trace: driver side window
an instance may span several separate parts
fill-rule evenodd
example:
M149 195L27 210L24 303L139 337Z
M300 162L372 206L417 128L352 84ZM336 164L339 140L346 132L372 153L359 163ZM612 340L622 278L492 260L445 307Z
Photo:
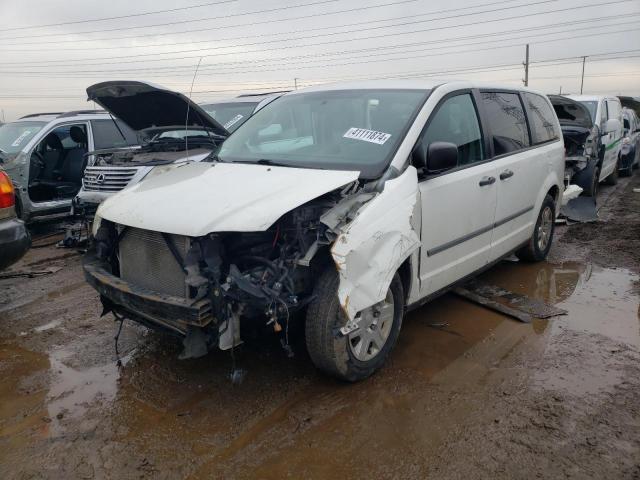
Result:
M481 132L477 114L471 95L467 93L448 98L440 105L432 118L422 139L424 149L426 153L430 144L434 142L446 142L455 144L458 149L458 167L468 165L479 162L485 159Z

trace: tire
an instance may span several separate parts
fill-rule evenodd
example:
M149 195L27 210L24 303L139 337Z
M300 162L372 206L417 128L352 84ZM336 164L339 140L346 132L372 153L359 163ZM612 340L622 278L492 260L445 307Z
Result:
M22 204L20 197L16 191L15 198L15 204L14 209L15 207L16 216L21 220L26 221L26 220L23 215L23 211Z
M619 171L619 175L623 177L628 177L632 176L633 172L633 163L631 162L627 168L622 169Z
M619 170L618 168L620 163L619 159L614 170L605 180L605 183L612 186L617 184L619 175Z
M333 266L325 270L319 278L314 289L315 298L308 307L306 318L305 333L307 349L314 365L323 372L338 379L354 382L367 378L382 366L396 342L400 331L404 309L404 295L403 288L399 275L395 274L385 300L361 313L360 329L345 336L339 331L348 321L339 303L338 296L339 275ZM382 347L378 349L374 343L358 352L361 357L373 355L370 359L359 359L355 349L370 340L358 340L358 334L367 317L379 322L384 317L392 324L380 323L379 330L384 338L383 330L387 332ZM388 315L370 316L363 317L382 304L387 306ZM375 331L378 326L374 326L371 331L367 328L367 332ZM389 306L390 299L393 299L393 305Z
M574 176L572 181L583 189L582 195L596 198L599 184L600 169L598 165L590 165L585 168Z
M542 204L535 226L534 231L526 246L515 252L516 256L521 260L527 262L539 262L545 260L548 254L552 244L555 227L555 203L553 198L547 194ZM541 242L542 235L546 230L545 238Z

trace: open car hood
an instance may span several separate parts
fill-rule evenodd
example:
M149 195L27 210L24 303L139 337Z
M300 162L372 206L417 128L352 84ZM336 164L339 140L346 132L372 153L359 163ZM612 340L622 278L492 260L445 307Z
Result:
M558 118L561 126L576 126L591 129L593 126L591 116L587 108L581 103L566 97L558 95L548 95Z
M266 230L280 217L296 207L358 179L359 172L294 168L248 164L218 163L194 163L185 164L153 177L124 190L103 202L97 213L97 217L131 227L167 233L197 237L214 232L254 232Z
M128 125L133 131L139 131L151 128L157 128L177 126L188 126L195 129L202 128L224 137L228 136L229 132L199 106L183 94L150 83L135 81L109 81L96 84L87 88L88 100L95 102Z
M618 97L621 102L622 106L630 109L634 110L639 117L640 117L640 101L635 98L627 96L620 96Z

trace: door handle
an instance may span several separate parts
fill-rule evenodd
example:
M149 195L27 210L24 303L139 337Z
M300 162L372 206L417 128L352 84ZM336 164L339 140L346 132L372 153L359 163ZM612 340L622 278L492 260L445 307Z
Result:
M496 180L495 177L489 176L491 177L482 177L482 178L479 183L479 186L485 186L493 184Z
M510 170L504 170L500 175L500 179L503 180L507 179L513 176L514 174L514 172Z

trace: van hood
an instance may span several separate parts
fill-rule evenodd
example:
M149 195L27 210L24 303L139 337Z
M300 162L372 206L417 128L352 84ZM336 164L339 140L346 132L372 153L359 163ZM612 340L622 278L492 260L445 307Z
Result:
M182 94L151 83L135 81L109 81L96 84L87 88L88 101L93 101L124 122L134 131L138 131L154 128L173 127L177 126L206 129L220 136L226 137L230 134L223 126L210 116L197 104Z
M220 163L194 163L185 164L126 189L103 202L98 211L96 217L131 227L174 234L197 237L214 232L251 232L267 230L280 217L296 207L358 179L360 172L294 168L246 164Z

